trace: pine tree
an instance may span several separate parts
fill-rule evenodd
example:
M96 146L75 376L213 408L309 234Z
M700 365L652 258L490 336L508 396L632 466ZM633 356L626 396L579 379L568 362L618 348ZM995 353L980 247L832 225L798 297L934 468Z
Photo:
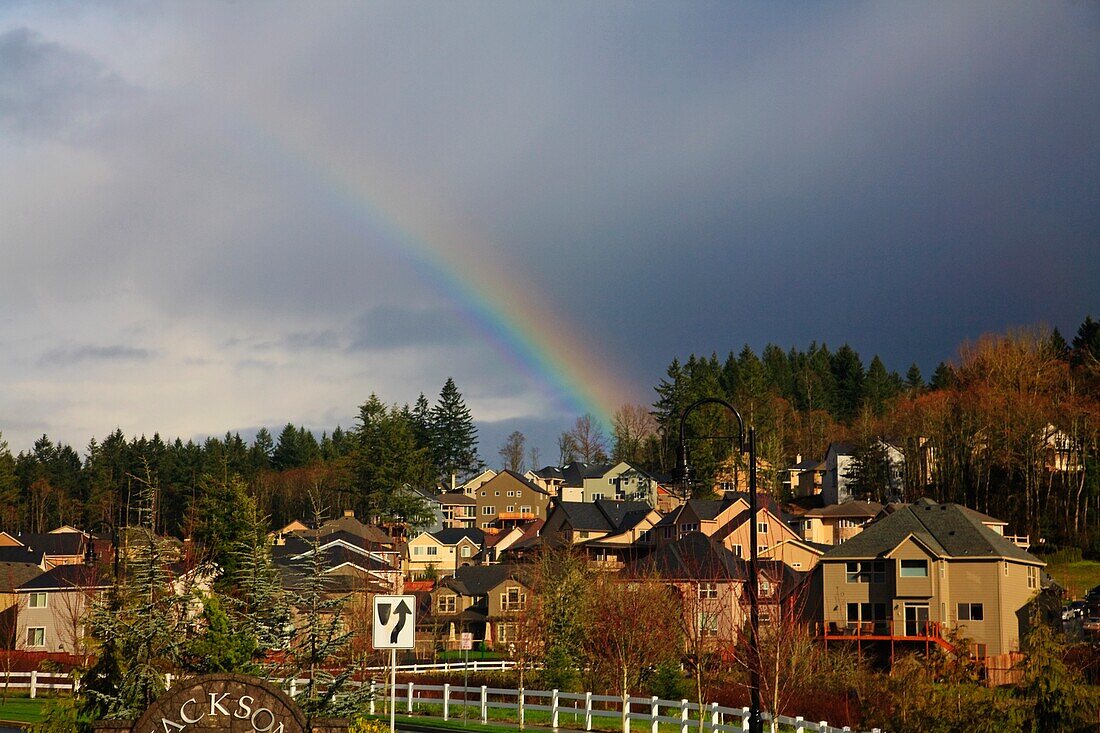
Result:
M952 368L944 362L940 362L936 368L929 384L930 389L935 390L949 389L954 385L955 377Z
M250 530L236 542L233 548L236 569L232 578L233 595L230 609L242 620L245 631L256 640L258 650L284 651L288 643L291 626L291 611L284 594L278 573L273 561L271 543L266 533L266 522L261 519L256 507L252 505L247 510L246 520Z
M447 483L453 473L461 480L479 470L484 465L477 453L477 430L470 412L452 378L447 378L438 400L431 412L431 431L434 456L440 479Z
M1072 342L1073 351L1072 358L1074 364L1090 364L1095 365L1100 363L1100 321L1094 320L1089 314L1078 328L1077 333Z
M250 450L250 461L253 473L271 468L271 461L274 450L274 442L272 436L266 427L261 427L257 432L256 436Z
M848 344L844 344L832 356L830 360L831 369L837 388L838 398L836 416L843 421L851 421L856 415L863 400L865 373L860 357Z
M885 413L887 404L897 394L899 386L896 379L888 372L880 358L875 355L868 369L863 385L863 402L872 412L876 416L881 416Z
M431 515L425 503L411 492L402 491L403 485L422 486L434 478L426 449L417 446L410 421L396 408L389 408L373 393L360 408L359 425L354 435L355 447L348 458L348 467L360 497L359 509L368 517L386 520L401 520L411 524L422 522L425 513Z
M905 381L905 385L911 394L915 394L921 391L924 387L924 381L919 367L914 361L909 368L906 374Z

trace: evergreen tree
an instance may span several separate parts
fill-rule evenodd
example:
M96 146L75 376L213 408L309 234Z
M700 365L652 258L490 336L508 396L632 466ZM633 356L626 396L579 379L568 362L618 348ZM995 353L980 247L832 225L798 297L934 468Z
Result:
M884 503L894 500L892 485L889 454L884 443L877 439L871 439L856 448L846 474L849 491L853 497Z
M432 428L432 412L428 401L424 394L420 393L411 412L413 432L417 447L426 449L431 453L433 449Z
M481 469L483 464L477 453L477 429L453 378L447 378L438 400L431 412L431 431L434 456L440 479L447 483L453 473L461 480Z
M952 368L944 362L940 362L936 368L930 381L929 386L932 390L941 390L951 388L954 384L955 378Z
M1087 729L1089 721L1095 722L1097 701L1084 682L1080 671L1066 664L1064 660L1065 647L1054 630L1046 625L1033 622L1033 628L1024 639L1025 658L1021 664L1023 675L1020 685L1020 692L1033 707L1029 729L1033 733L1057 733Z
M794 399L794 377L791 363L787 355L779 346L769 343L764 349L761 356L764 368L767 387L771 393L781 397L789 402Z
M222 580L227 581L235 575L238 557L235 549L242 543L247 541L254 527L250 520L256 513L255 504L242 479L235 474L227 480L222 480L206 475L200 480L196 511L197 523L194 532L194 538L202 548L205 558L222 570Z
M895 397L898 391L897 381L887 370L879 357L875 354L868 369L863 386L863 404L867 406L875 416L880 417L885 413L888 401Z
M1070 357L1070 349L1069 345L1056 326L1050 334L1047 341L1047 347L1053 357L1061 361L1068 361Z
M266 427L261 427L257 432L253 443L250 449L250 461L253 474L271 468L271 462L274 451L274 441L270 433Z
M273 561L271 543L266 532L266 525L253 504L245 508L249 530L233 545L235 571L231 578L233 591L230 608L240 620L243 632L255 640L257 650L284 651L288 643L291 626L291 612L283 591L279 575Z
M924 381L919 367L914 361L909 368L906 374L905 381L905 385L911 394L915 394L921 391L924 387Z
M15 460L10 451L7 443L0 433L0 517L10 532L18 529L18 520L20 505L20 493L15 468Z
M272 466L275 470L282 471L303 466L305 462L299 444L299 432L293 424L287 423L282 430L273 451L271 460Z
M426 448L417 447L410 421L395 407L390 409L373 393L360 408L359 423L355 436L357 446L348 457L348 469L360 495L358 508L369 518L410 521L413 516L419 523L427 509L425 503L410 492L401 491L404 485L423 486L433 479L433 471Z
M858 353L847 344L843 344L832 356L830 360L831 369L837 388L837 398L836 415L840 420L848 422L854 419L863 400L864 381L865 377L864 368Z
M1095 365L1100 363L1100 322L1088 315L1079 327L1077 333L1072 342L1073 351L1072 358L1074 364L1088 364Z

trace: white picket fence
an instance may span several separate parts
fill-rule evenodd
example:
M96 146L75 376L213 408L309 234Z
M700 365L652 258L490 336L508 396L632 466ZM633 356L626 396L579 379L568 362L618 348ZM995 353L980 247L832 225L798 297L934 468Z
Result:
M389 704L404 714L440 717L444 720L461 719L464 714L488 724L490 709L509 711L508 721L521 725L526 724L528 711L548 712L548 725L554 729L565 727L572 730L592 731L601 728L593 724L594 719L609 718L622 721L622 733L659 733L660 725L673 726L681 733L699 729L700 715L706 733L739 733L749 730L749 708L731 708L712 703L702 707L685 699L677 701L630 696L625 702L625 718L623 697L569 692L445 685L424 685L410 682L399 685L396 690L388 691L380 684L371 681L372 693L369 713L379 714L381 705ZM830 726L826 721L812 721L780 715L774 719L779 730L797 733L843 733L851 729ZM771 730L772 715L763 713L765 728Z
M701 716L705 733L737 733L749 730L749 708L724 707L714 703L701 706L685 699L677 701L632 696L625 701L625 719L622 697L585 693L501 688L404 683L389 691L388 687L371 679L369 713L378 714L380 706L392 705L397 712L449 720L469 715L487 724L490 709L508 711L508 721L524 725L528 711L548 712L548 725L555 730L561 727L589 731L607 728L593 725L594 719L609 718L623 721L622 733L661 733L658 728L665 723L665 733L671 725L681 733L698 730ZM0 689L27 689L30 698L35 698L39 691L72 691L75 685L71 676L58 672L31 671L0 673ZM851 729L830 726L826 721L812 721L780 715L774 720L780 731L798 733L844 733ZM430 664L398 665L398 671L403 673L460 672L464 669L461 662ZM515 665L509 661L471 661L469 671L498 671ZM288 689L293 698L309 683L308 679L270 680ZM764 712L765 729L771 730L772 714ZM179 676L166 674L165 684L168 689ZM389 672L385 666L368 671Z

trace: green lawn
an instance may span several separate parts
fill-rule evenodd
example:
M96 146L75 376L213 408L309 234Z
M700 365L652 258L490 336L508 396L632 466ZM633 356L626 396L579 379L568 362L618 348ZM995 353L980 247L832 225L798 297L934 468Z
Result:
M1053 563L1048 565L1046 569L1067 592L1067 598L1074 599L1081 598L1087 590L1100 584L1100 562L1089 560L1081 560L1065 563Z
M27 723L37 722L41 720L44 707L51 702L49 698L40 698L32 699L25 697L11 697L5 700L0 699L0 721Z

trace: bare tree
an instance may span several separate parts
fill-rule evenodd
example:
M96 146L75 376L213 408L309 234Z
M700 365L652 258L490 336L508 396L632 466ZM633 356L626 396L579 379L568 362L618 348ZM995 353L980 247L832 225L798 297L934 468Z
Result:
M631 691L639 688L647 673L662 662L678 659L682 651L682 642L678 632L678 610L674 591L657 577L641 580L624 580L604 576L597 579L591 606L590 617L599 621L589 624L584 645L588 663L593 671L609 677L613 688L623 697L624 730L625 724L626 703Z
M591 414L587 413L584 416L578 417L572 429L562 435L570 438L578 459L585 462L602 462L608 459L606 437L598 421L596 421Z
M624 404L616 412L613 418L613 446L612 457L616 460L638 462L642 459L644 447L647 441L656 436L657 426L655 419L646 407L636 404Z
M500 447L498 452L502 460L502 468L519 473L524 472L524 466L526 438L522 432L517 430L511 433Z

